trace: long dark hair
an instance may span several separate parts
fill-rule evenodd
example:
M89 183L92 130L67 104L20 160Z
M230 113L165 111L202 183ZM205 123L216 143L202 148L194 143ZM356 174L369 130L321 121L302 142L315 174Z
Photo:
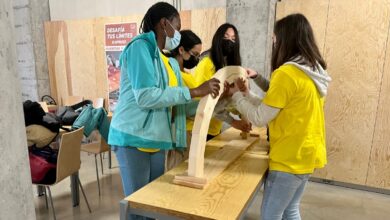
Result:
M210 53L210 57L213 62L216 71L217 71L225 66L230 65L241 65L240 47L240 43L239 36L237 29L234 25L227 23L220 25L213 37L212 41L212 45L209 51ZM230 56L227 56L226 62L223 53L223 46L222 48L224 36L228 28L232 28L234 30L235 34L235 40L233 52Z
M146 33L151 31L155 31L155 27L158 22L163 18L170 20L179 15L178 11L171 5L169 3L163 2L158 2L149 8L144 17L141 23L139 31L141 33Z
M181 32L180 30L181 38L180 43L178 47L171 51L170 52L169 56L174 57L178 55L179 53L179 48L182 47L183 47L186 52L190 51L195 45L200 44L202 43L201 39L193 32L190 30L182 30Z
M304 64L309 66L315 69L319 63L324 70L327 66L326 63L321 55L315 40L313 31L311 26L309 22L305 16L301 14L292 14L287 16L276 22L274 29L274 33L276 38L276 42L273 49L272 56L272 70L276 70L278 68L286 62L291 61L300 57L301 59L299 60L300 64Z

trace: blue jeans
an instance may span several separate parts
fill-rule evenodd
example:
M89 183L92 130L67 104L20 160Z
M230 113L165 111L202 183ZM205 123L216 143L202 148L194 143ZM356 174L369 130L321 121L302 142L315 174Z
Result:
M126 197L130 195L134 192L151 182L160 176L164 173L165 159L165 151L161 150L155 153L151 153L139 151L136 147L132 147L112 146L112 150L115 152L119 165L122 181L124 193ZM127 219L146 219L136 215L132 215Z
M306 184L311 174L296 175L278 171L269 171L268 175L265 182L264 189L261 211L261 220L301 220L299 209L300 201L302 197Z

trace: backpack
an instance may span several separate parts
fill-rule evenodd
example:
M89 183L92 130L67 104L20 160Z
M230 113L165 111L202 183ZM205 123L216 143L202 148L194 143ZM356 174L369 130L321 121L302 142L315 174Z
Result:
M29 150L29 159L31 175L33 183L47 184L51 184L55 182L56 176L56 167L58 151L54 150L47 146L41 149L34 146Z
M33 102L30 100L28 100L23 103L24 118L25 120L25 125L26 127L33 124L40 125L41 125L47 128L51 131L57 133L58 133L61 127L62 127L62 123L59 117L52 113L45 113L41 106L38 102Z
M41 124L43 120L43 116L46 114L44 110L42 109L41 105L37 102L33 102L30 100L28 100L24 102L23 103L24 116L25 122L25 126L28 126L32 124Z
M80 114L83 109L83 107L89 104L93 104L91 100L85 100L81 102L71 106L67 106L59 107L57 111L56 115L61 121L62 125L73 125L74 122Z

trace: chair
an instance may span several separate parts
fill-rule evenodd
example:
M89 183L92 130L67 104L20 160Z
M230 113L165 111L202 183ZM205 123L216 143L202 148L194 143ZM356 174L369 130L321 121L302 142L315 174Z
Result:
M94 135L96 136L95 140L90 143L84 144L81 145L81 151L83 151L89 153L94 154L95 158L96 173L98 186L98 190L99 196L101 195L100 184L98 168L97 155L101 156L100 157L101 167L101 171L102 175L104 174L103 171L103 166L102 153L110 151L109 145L107 143L99 134ZM98 133L95 129L94 133Z
M104 98L95 98L91 101L93 101L93 107L96 108L103 108L104 106Z
M53 215L54 220L56 220L56 217L50 187L56 184L61 181L67 177L69 177L79 171L81 163L80 154L81 142L83 135L83 128L70 132L63 134L60 142L58 156L57 160L56 175L56 179L54 183L49 185L43 184L35 184L44 187L45 189L46 207L47 205L47 196L46 189L49 193L49 197L52 209ZM76 181L77 181L81 189L83 196L88 207L90 214L91 210L89 204L83 189L82 185L78 176Z
M62 105L65 106L70 106L78 103L84 100L83 97L79 96L66 96L68 97L63 97L62 100Z
M103 164L102 153L111 151L110 150L109 146L107 143L96 130L90 135L90 136L93 141L91 143L83 144L81 146L81 151L83 151L89 153L94 154L95 158L96 173L97 179L99 196L101 195L100 184L98 168L97 155L101 156L100 157L101 167L101 172L103 176ZM93 101L93 107L96 108L100 108L104 106L104 98L94 98Z
M48 113L46 112L49 112L49 110L48 106L46 102L38 102L44 111L44 112Z

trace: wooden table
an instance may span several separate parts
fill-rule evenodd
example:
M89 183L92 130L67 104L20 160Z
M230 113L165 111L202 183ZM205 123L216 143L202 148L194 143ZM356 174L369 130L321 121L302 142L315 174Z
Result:
M173 184L172 182L175 175L185 172L187 168L187 162L184 162L180 165L126 198L120 202L120 219L125 220L129 214L135 214L160 219L238 219L243 217L254 196L261 186L268 168L268 159L266 159L268 150L268 146L265 135L265 129L261 129L260 136L261 138L249 147L241 156L223 171L220 175L210 182L206 188L202 190ZM207 143L205 158L219 150L232 140L240 138L239 131L231 128Z

